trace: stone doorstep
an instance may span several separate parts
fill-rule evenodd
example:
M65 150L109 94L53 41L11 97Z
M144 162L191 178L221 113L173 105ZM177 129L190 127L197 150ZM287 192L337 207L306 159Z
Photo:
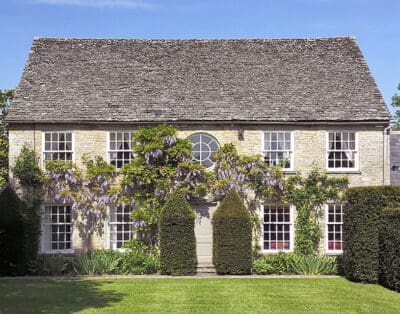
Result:
M216 271L214 265L211 263L199 263L197 267L197 274L216 274Z
M208 268L202 267L201 268L197 268L197 274L202 273L216 274L216 271L214 267L210 268L212 267Z

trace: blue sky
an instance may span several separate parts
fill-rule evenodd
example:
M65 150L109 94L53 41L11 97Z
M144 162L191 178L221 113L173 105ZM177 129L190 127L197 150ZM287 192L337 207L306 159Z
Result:
M400 0L229 0L55 0L2 0L0 6L0 89L15 87L18 83L34 36L47 37L116 38L166 38L170 39L199 38L293 38L343 36L351 35L356 37L388 106L400 80Z

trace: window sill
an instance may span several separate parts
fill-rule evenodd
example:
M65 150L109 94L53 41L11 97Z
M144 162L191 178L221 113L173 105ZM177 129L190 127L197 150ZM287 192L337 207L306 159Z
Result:
M43 251L40 253L48 255L57 254L74 254L74 250L73 249L70 249L66 250L59 250Z
M272 254L287 253L293 253L293 250L261 250L261 253L264 254Z
M281 169L283 170L281 171L285 174L296 174L296 171L292 169L288 170Z
M359 170L345 170L331 169L327 169L327 173L330 174L357 174L361 175L361 171Z
M328 251L328 249L325 253L325 255L335 256L338 255L342 255L343 253L343 251L342 250L338 251L332 251L334 250Z

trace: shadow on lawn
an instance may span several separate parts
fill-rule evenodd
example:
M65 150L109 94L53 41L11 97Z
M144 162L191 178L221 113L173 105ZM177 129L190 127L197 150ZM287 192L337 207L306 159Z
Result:
M84 280L5 280L0 280L0 302L1 306L0 313L40 313L72 313L86 309L104 308L112 305L122 300L125 294L118 292L107 287L108 284L112 284L112 281Z

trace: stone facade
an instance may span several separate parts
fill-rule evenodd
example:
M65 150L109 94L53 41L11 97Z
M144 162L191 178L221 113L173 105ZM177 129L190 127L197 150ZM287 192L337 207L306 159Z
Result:
M386 126L381 124L345 125L304 125L300 124L284 125L251 125L229 124L222 125L210 124L178 124L179 137L186 137L193 133L200 132L205 132L215 137L221 145L233 142L240 154L251 155L262 153L263 131L292 131L294 148L294 171L308 172L314 162L322 169L326 169L327 161L327 131L352 131L357 132L357 156L359 163L359 167L356 171L340 172L332 172L333 176L347 175L351 186L380 185L390 183L389 153L388 140L385 130ZM42 159L42 134L46 131L73 131L73 160L79 164L84 153L92 157L99 155L107 158L108 153L107 140L107 132L120 130L127 131L133 131L140 126L117 125L65 125L59 124L53 125L46 124L27 125L11 125L10 132L10 165L12 166L21 149L25 145L34 149ZM107 247L108 243L107 232L102 235L93 237L91 247ZM73 241L75 253L85 248L76 230L74 230ZM325 239L321 240L321 252L324 252L325 244ZM324 235L325 223L322 223Z

